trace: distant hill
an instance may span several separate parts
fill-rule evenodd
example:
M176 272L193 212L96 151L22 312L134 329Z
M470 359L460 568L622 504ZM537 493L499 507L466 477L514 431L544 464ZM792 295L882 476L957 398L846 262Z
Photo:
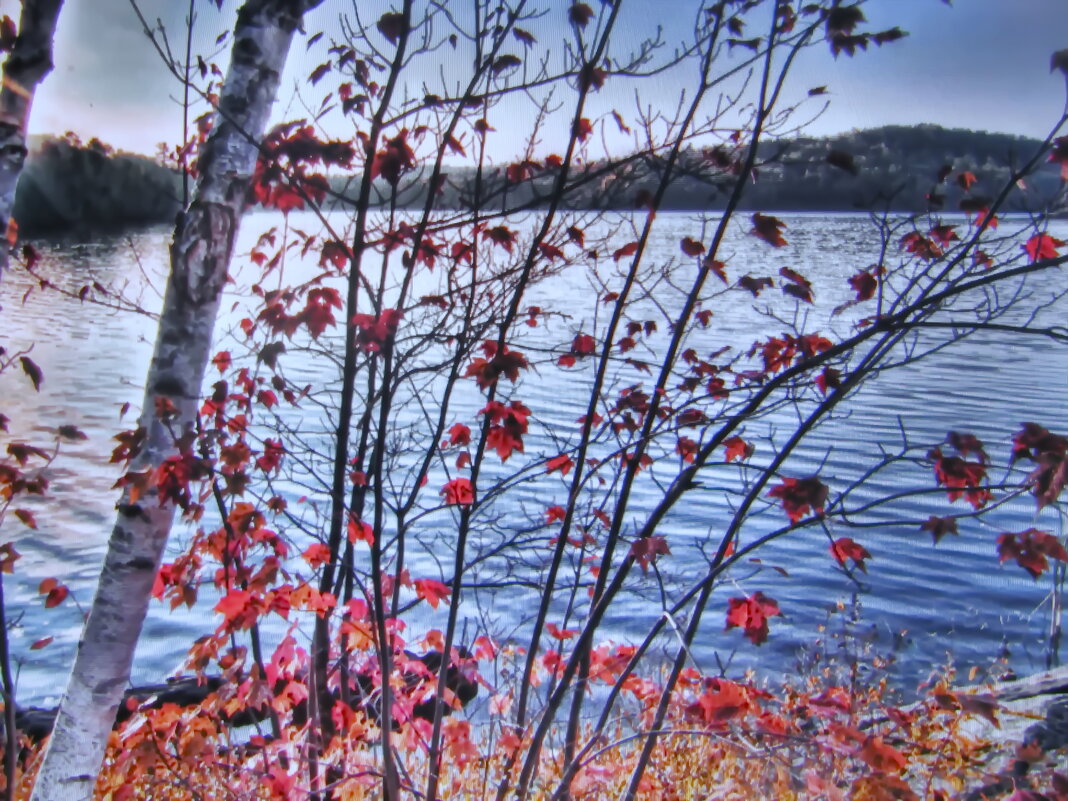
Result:
M180 178L175 172L144 156L117 152L95 139L86 144L68 138L34 137L30 142L31 150L17 188L13 216L23 233L98 229L173 220L180 206Z
M1014 165L1021 165L1039 149L1040 141L1008 135L919 125L881 127L822 138L804 137L765 142L760 149L755 181L746 187L742 209L766 211L832 211L887 208L904 211L923 211L938 203L947 211L957 210L962 197L980 201L1006 184ZM144 156L118 152L94 139L85 145L70 138L36 137L16 194L14 217L23 233L83 230L172 221L179 209L181 183L179 174ZM681 153L680 174L667 191L663 208L679 210L715 210L723 207L732 181L732 170L744 153L740 147L692 148ZM656 185L664 163L647 156L616 167L593 162L579 167L590 180L569 200L572 208L635 208ZM504 165L484 176L483 189L491 199L487 206L527 204L535 208L543 204L552 187L553 171L535 170L535 178L515 184L508 181ZM1056 165L1044 164L1022 189L1014 188L1006 203L1009 210L1046 211L1062 189ZM469 206L472 168L451 168L440 202L445 207ZM399 206L422 207L427 181L415 181L400 199ZM330 182L336 193L351 198L356 192L353 179L335 175ZM957 180L962 173L973 173L975 182ZM381 184L377 199L384 202L388 187ZM938 184L938 174L949 169L949 179Z
M834 211L883 208L904 211L922 211L940 203L943 210L956 210L963 196L980 201L1005 185L1013 167L1031 158L1041 145L1041 141L1008 135L919 125L882 127L822 138L799 137L765 142L760 148L755 180L746 189L741 208L748 210L789 211ZM677 210L721 209L733 184L733 169L744 155L742 146L711 148L691 148L680 154L679 175L667 190L663 208ZM645 157L613 169L596 162L581 167L590 178L588 185L574 195L569 205L580 208L635 208L657 185L663 160ZM553 171L535 171L536 177L516 184L508 182L504 166L492 170L483 179L483 197L493 198L487 205L528 203L535 207L543 203L552 186ZM1009 209L1044 211L1059 192L1060 182L1056 166L1044 164L1023 190L1014 189L1006 204ZM451 169L440 202L446 206L462 207L470 204L471 168ZM425 181L400 198L400 206L421 206L425 197ZM355 193L354 184L342 176L332 180L334 190L349 197ZM976 177L966 193L957 177L970 172ZM949 180L939 184L938 175L948 168ZM379 197L385 197L387 186L379 188Z

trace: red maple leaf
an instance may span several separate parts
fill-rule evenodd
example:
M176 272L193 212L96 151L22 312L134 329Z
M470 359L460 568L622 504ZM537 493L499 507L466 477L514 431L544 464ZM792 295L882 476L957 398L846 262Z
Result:
M502 374L515 384L518 379L520 369L525 369L530 365L522 353L509 350L506 345L498 352L497 343L493 341L485 341L481 347L486 358L477 357L469 364L465 373L465 377L474 377L480 389L486 389L493 385Z
M775 286L772 278L767 277L755 278L749 275L747 275L738 280L736 285L751 292L756 298L760 293L763 289Z
M816 385L822 395L826 395L829 389L839 388L841 385L841 374L839 370L827 366L815 380Z
M449 430L449 437L448 444L453 445L464 446L470 444L470 428L464 424L456 423Z
M546 462L547 473L551 473L556 470L560 470L561 474L566 476L573 467L574 463L570 456L566 454L561 455L550 459Z
M852 560L854 566L862 571L866 572L865 560L871 558L871 554L863 547L850 538L844 537L834 541L830 547L830 553L840 565L845 566L847 560Z
M758 591L754 595L743 598L729 598L726 619L726 628L741 627L744 633L755 645L759 645L766 641L769 632L768 618L782 614L775 600Z
M738 436L733 436L723 441L725 452L725 459L728 463L737 459L740 460L748 458L754 453L754 446Z
M1065 245L1065 242L1050 235L1045 233L1040 233L1031 237L1026 244L1022 246L1029 257L1032 263L1045 259L1052 259L1059 256L1057 248Z
M921 529L931 533L935 544L939 542L941 538L947 534L958 535L958 527L956 518L950 517L939 517L931 515L926 522L922 524Z
M680 242L680 247L683 253L689 256L696 257L701 255L705 250L704 244L689 237L685 237Z
M437 609L439 602L443 601L448 605L448 598L451 592L450 588L445 584L439 581L431 579L416 579L413 583L413 587L418 597L428 602L433 609Z
M811 510L816 514L822 514L829 494L829 488L820 481L817 477L814 476L800 479L785 477L782 483L773 488L767 493L768 497L780 499L784 510L792 523L797 523Z
M584 28L593 17L594 13L593 9L587 4L583 2L576 2L569 8L568 17L571 23L579 27Z
M633 542L630 549L630 554L640 566L643 573L647 573L649 565L656 562L657 556L662 555L670 555L670 549L664 537L660 536L641 537Z
M933 460L937 484L947 487L949 499L952 503L963 496L975 509L980 509L993 497L990 490L981 486L986 476L986 465L980 462L971 462L957 456L944 456L940 448L934 448L927 456Z
M446 483L438 493L444 496L445 503L449 505L471 506L474 502L474 491L471 482L466 478L457 478Z
M1032 528L1018 533L1001 533L996 540L1000 563L1012 558L1036 579L1049 568L1048 557L1063 562L1068 562L1068 552L1057 537L1048 532Z
M785 223L775 217L754 213L751 218L754 227L750 230L751 234L763 240L774 247L786 246L787 242L782 235L782 230L786 227Z
M848 279L850 286L857 292L856 302L861 302L869 300L873 298L878 288L878 281L872 270L866 270L857 273Z

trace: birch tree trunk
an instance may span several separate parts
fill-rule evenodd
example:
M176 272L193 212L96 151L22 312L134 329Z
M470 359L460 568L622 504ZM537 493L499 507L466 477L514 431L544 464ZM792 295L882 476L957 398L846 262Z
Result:
M179 455L176 438L191 448L201 385L211 348L215 320L259 148L293 36L305 12L322 0L245 0L234 29L231 61L221 94L215 127L199 159L199 175L191 204L176 225L170 253L171 268L139 423L145 433L144 446L130 464L130 471L155 476L165 460ZM139 497L124 489L97 590L51 738L31 797L32 801L90 801L120 700L128 682L133 655L146 613L151 589L175 513L174 505L161 498L154 479ZM174 405L164 421L155 410Z
M23 0L18 33L14 46L3 67L3 81L0 90L0 281L8 264L8 248L3 239L8 229L17 186L27 156L26 133L33 98L37 86L52 69L52 43L62 0Z

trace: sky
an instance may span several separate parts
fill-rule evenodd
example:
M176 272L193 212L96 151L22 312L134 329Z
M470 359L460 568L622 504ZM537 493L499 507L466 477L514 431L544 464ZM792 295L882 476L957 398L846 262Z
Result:
M1050 72L1050 54L1068 47L1068 0L956 0L951 6L943 0L870 0L864 6L872 30L898 26L910 33L906 39L857 56L832 58L825 44L813 50L800 64L793 78L796 88L827 85L831 106L808 130L819 135L887 124L933 124L1044 137L1065 108L1066 76ZM158 142L177 142L181 134L180 84L168 73L146 37L129 0L65 0L55 43L55 68L36 93L29 132L58 134L71 129L85 139L95 136L120 149L152 155ZM668 43L683 40L690 29L695 0L624 0L626 36L636 41L661 24ZM214 37L232 23L238 1L225 0L221 12L208 0L195 0L197 18L194 52L216 57L223 70L228 55L226 45L216 46ZM323 58L323 50L309 54L301 41L292 49L281 95L274 117L280 121L308 115L292 97L293 90ZM184 19L189 5L183 0L137 0L148 20L165 25L172 48L184 49ZM358 6L354 0L326 0L307 20L307 32L325 31L325 40L340 36L339 15ZM571 0L542 0L550 12L535 24L540 43L568 35L565 11ZM359 7L373 20L391 5L389 0L360 0ZM0 0L0 12L17 16L17 0ZM659 88L669 98L674 87L669 83ZM469 6L449 0L449 6Z

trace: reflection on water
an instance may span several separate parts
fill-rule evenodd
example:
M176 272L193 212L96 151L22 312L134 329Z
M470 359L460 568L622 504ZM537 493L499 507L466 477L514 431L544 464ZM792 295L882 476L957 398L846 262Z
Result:
M15 541L23 557L5 584L10 609L20 617L11 644L21 667L19 692L22 703L40 701L61 691L78 634L79 614L73 603L45 611L35 590L41 579L55 575L70 585L78 601L87 608L111 524L118 471L108 460L124 403L135 404L125 422L135 419L155 325L149 316L114 311L34 288L25 275L14 270L0 289L6 349L30 348L46 379L36 395L19 376L1 375L2 411L11 418L10 436L40 445L53 441L57 425L72 423L89 435L89 440L63 444L61 455L48 471L52 491L44 502L25 502L37 515L39 530L33 533L9 517L0 538ZM873 554L863 600L865 615L886 648L904 631L911 644L900 657L907 678L921 677L951 650L961 664L985 663L1006 644L1021 671L1042 663L1048 578L1036 583L1014 566L998 570L993 542L997 532L1036 525L1034 502L1025 496L1006 505L990 525L975 527L932 548L926 532L889 528L834 534L856 536ZM1043 342L982 334L908 372L873 381L840 418L815 434L793 463L796 473L807 467L835 480L853 476L877 455L872 443L895 448L903 425L913 443L938 443L951 428L972 430L1003 458L1011 435L1021 421L1034 420L1054 430L1068 431L1068 407L1063 402L1068 363L1065 349ZM829 605L856 589L845 577L827 567L825 534L815 531L777 541L761 553L762 565L784 567L787 575L764 569L758 587L779 600L785 615L772 638L759 650L722 637L722 613L710 609L696 655L710 668L738 645L735 663L790 670L798 646L812 641ZM160 267L166 263L168 229L154 228L127 235L41 243L42 273L74 291L90 282L120 287L149 313L159 307ZM792 233L790 252L780 253L817 282L820 306L829 308L850 298L845 278L873 261L862 217L785 217ZM178 664L191 641L212 625L210 616L153 605L140 647L134 680L155 680ZM730 510L725 495L710 488L690 494L683 508L660 528L676 555L686 552L675 543L700 542ZM583 411L580 397L549 369L522 387L522 399L551 424L570 425ZM634 596L621 603L609 622L614 638L642 631L658 616L659 606ZM716 336L752 341L752 304L732 303L717 311ZM493 599L494 612L513 626L528 613L527 600L504 593ZM558 288L539 287L530 301L548 307L573 302L578 282ZM658 246L674 255L680 232L689 231L686 215L661 215L667 221ZM900 488L901 472L878 476L856 497L875 497ZM742 232L728 244L739 258L766 259L766 252ZM255 215L243 230L241 247L247 250L266 225ZM532 432L526 449L533 454L552 447L544 432ZM646 482L636 491L636 505L652 504L656 487ZM312 366L294 365L308 381L330 382ZM56 640L48 649L29 651L31 642L51 634ZM1045 514L1040 523L1057 531L1054 515ZM671 567L684 571L686 559L677 557ZM220 324L220 331L233 326L239 315ZM908 501L893 510L909 514Z

